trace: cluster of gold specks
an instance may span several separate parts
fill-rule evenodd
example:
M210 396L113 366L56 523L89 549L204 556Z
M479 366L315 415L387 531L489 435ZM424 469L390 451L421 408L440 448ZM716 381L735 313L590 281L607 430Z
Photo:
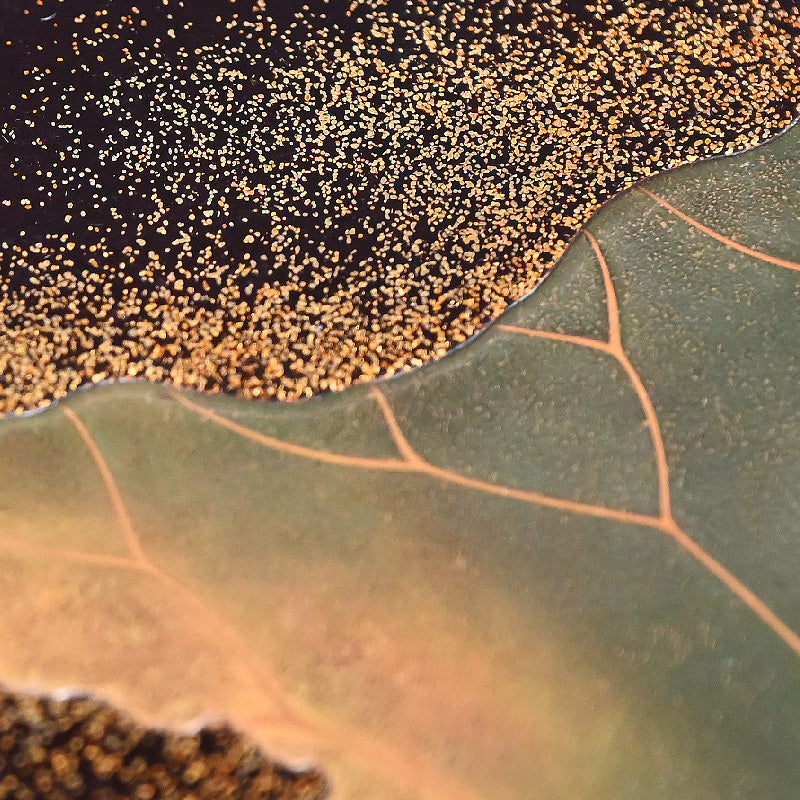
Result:
M0 692L0 797L18 800L112 800L131 797L137 800L159 800L240 798L244 800L320 800L328 794L324 778L316 772L295 773L268 760L256 748L228 728L207 728L189 737L143 728L107 705L87 698L58 700Z
M739 2L577 2L573 0L367 0L350 4L324 0L206 0L202 4L171 0L135 6L128 0L85 0L77 17L63 0L22 0L0 13L0 67L9 77L0 91L0 153L10 166L0 190L0 414L39 407L83 384L115 377L137 377L253 397L297 398L415 366L444 353L535 286L589 216L609 197L641 178L692 159L749 147L784 128L796 113L800 86L800 14L795 4L770 0Z

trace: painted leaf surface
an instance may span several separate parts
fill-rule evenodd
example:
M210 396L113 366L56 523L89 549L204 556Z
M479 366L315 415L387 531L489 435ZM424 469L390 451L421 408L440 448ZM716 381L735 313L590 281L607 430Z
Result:
M319 762L330 774L335 798L785 798L800 786L800 457L800 126L761 149L666 175L614 201L589 225L546 284L477 339L437 363L389 381L286 407L205 397L139 384L95 388L40 416L2 422L0 505L2 535L0 676L12 687L90 689L152 724L184 726L198 719L226 717L276 755Z

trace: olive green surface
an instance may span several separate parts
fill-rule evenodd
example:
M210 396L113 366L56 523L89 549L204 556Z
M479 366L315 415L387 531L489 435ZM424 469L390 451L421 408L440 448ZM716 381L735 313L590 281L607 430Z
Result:
M42 414L1 422L0 522L0 597L0 679L13 688L90 690L122 706L150 724L185 726L199 719L226 718L279 757L314 761L330 774L334 797L514 800L794 798L800 791L800 313L800 127L747 154L685 168L646 183L645 188L693 219L694 225L637 188L600 211L542 287L473 341L415 372L288 407L201 396L140 383L95 387Z

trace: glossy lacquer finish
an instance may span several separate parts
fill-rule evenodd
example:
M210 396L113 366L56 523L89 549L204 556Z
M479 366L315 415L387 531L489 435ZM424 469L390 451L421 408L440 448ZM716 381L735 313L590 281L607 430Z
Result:
M92 388L37 416L0 423L0 553L0 676L11 688L90 690L149 724L187 728L199 720L227 719L274 756L317 764L329 775L333 797L517 800L560 798L788 798L800 787L800 404L800 127L761 148L663 175L616 199L593 219L540 290L511 309L482 335L435 363L393 379L292 405L255 404L137 383Z

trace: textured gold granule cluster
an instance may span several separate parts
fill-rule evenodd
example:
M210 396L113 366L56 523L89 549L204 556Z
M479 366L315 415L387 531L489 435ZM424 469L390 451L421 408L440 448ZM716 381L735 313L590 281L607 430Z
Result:
M185 800L322 800L328 793L323 776L315 772L294 773L271 762L241 736L224 727L203 729L190 737L142 728L105 704L86 698L59 700L11 694L0 689L0 798L19 800Z

